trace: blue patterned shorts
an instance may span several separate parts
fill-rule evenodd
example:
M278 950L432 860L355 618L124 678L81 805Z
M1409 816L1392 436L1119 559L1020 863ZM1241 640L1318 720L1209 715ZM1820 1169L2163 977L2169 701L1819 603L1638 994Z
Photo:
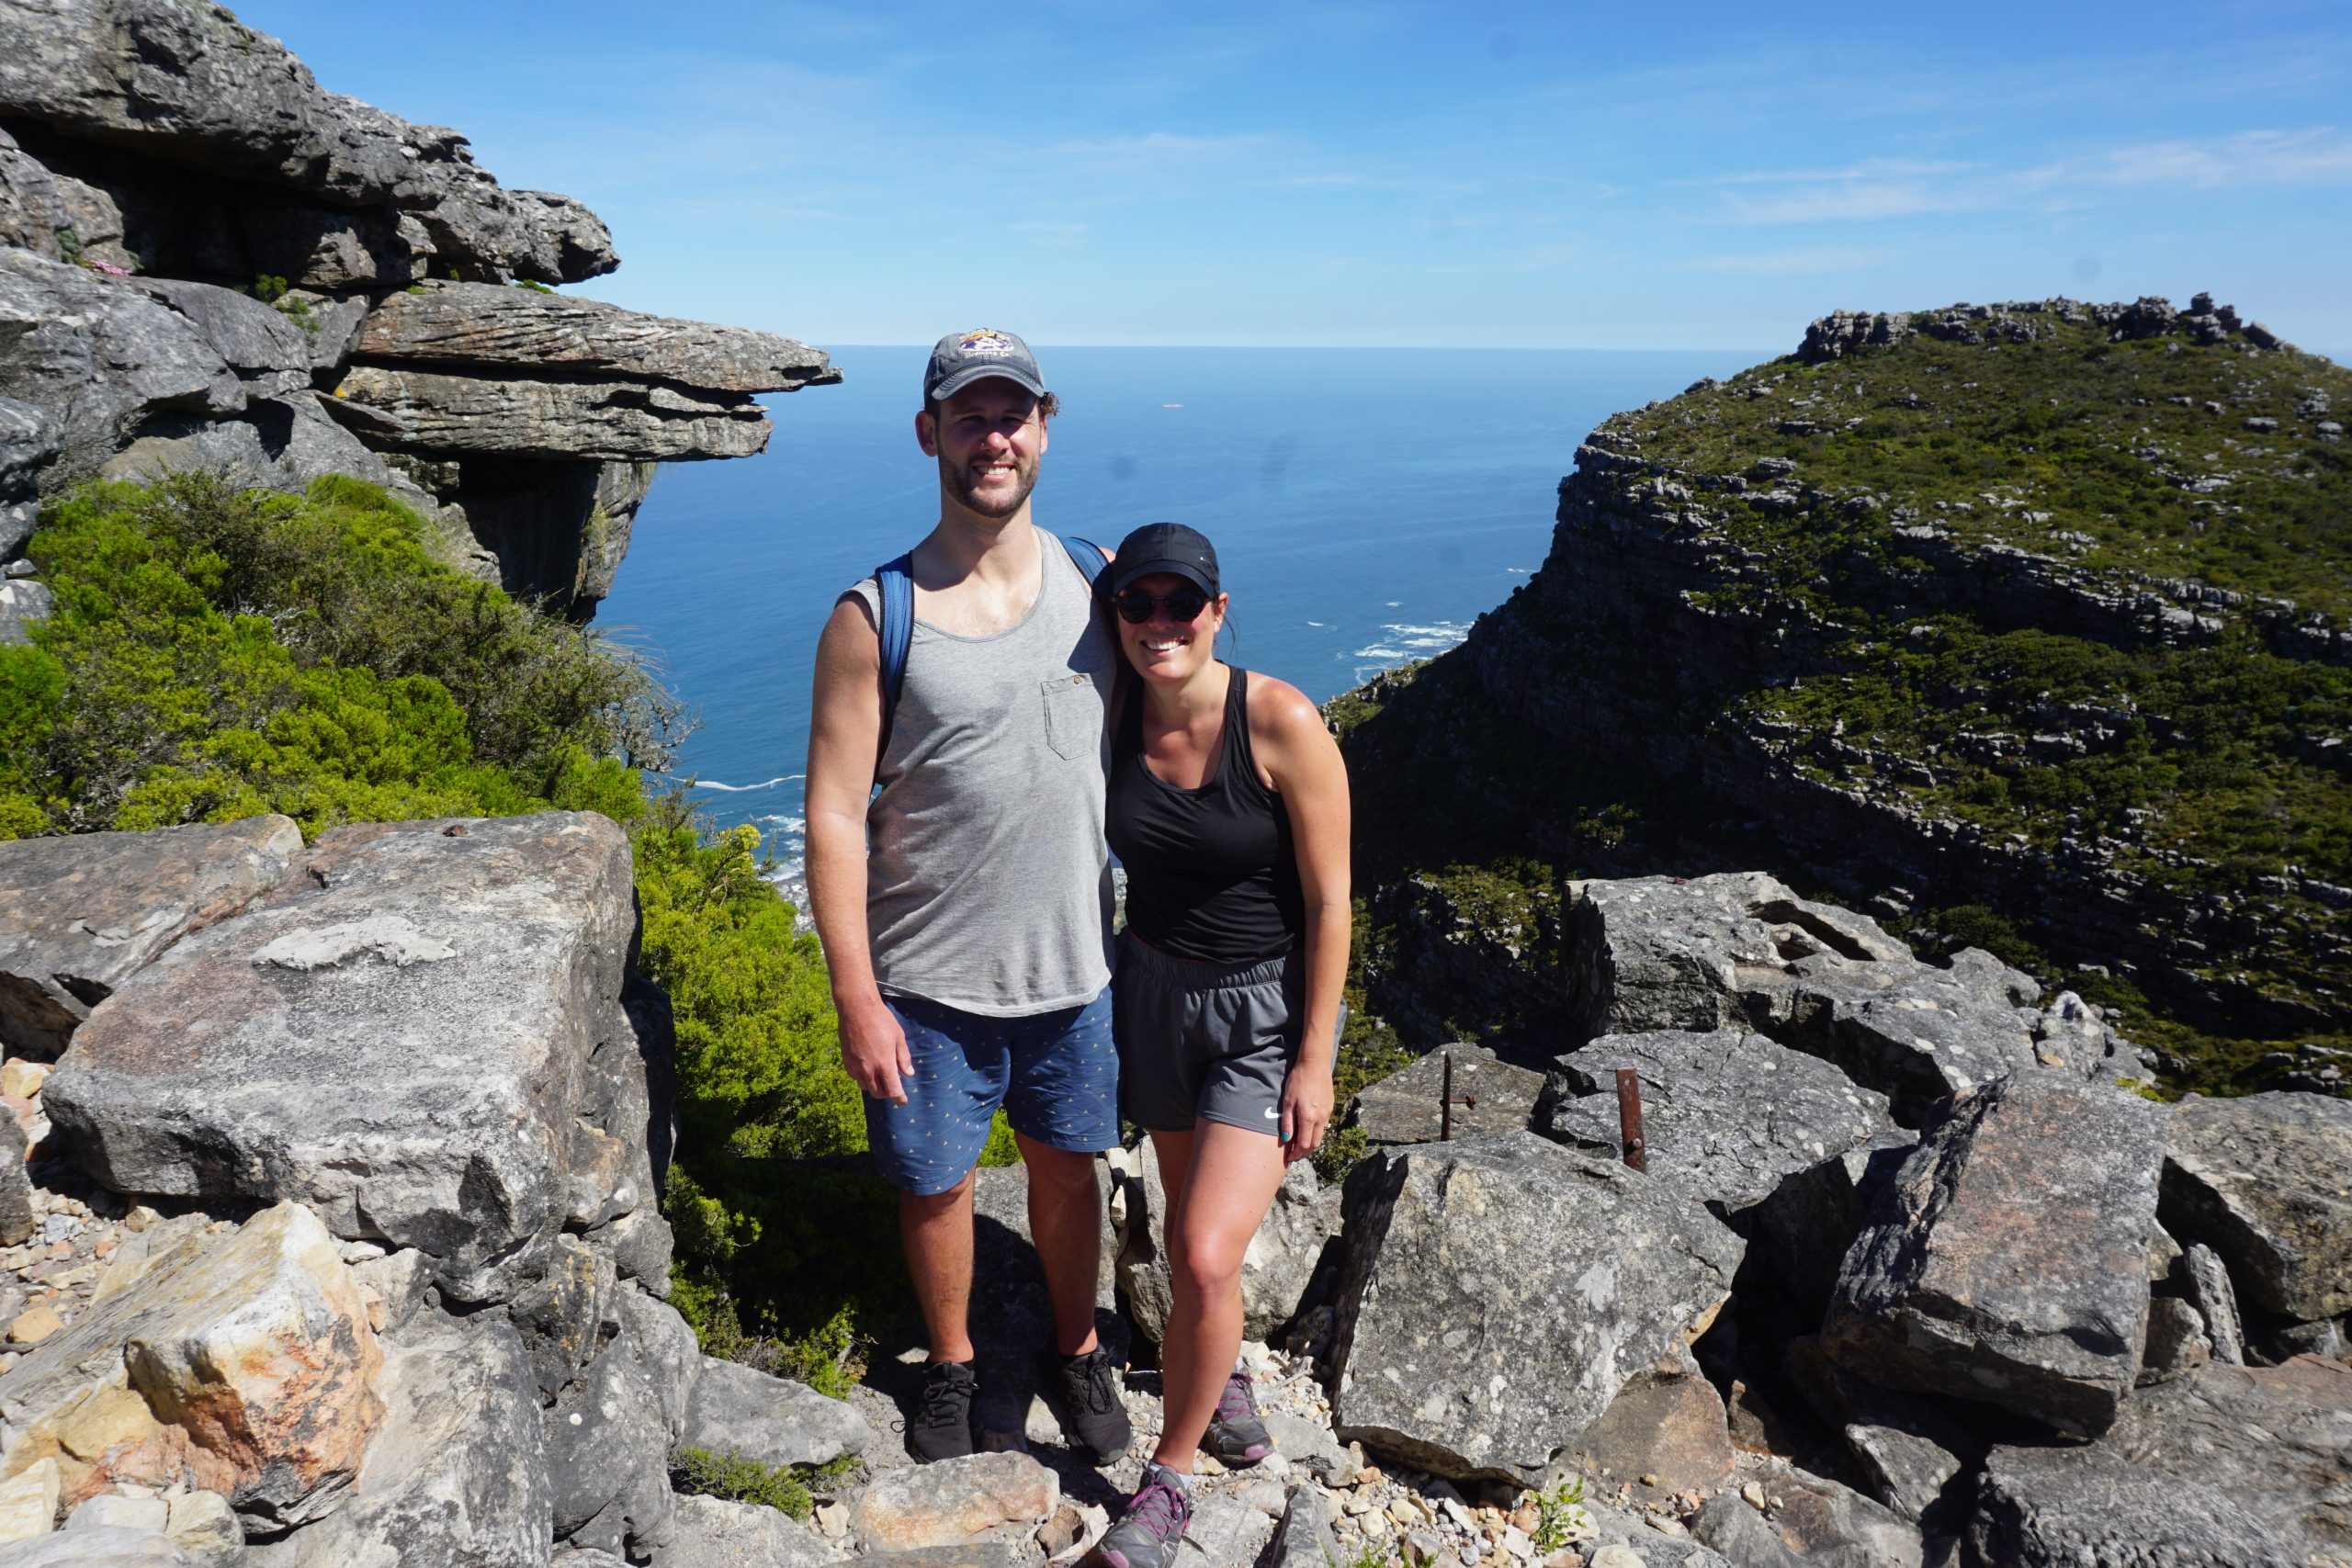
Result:
M1108 1150L1119 1143L1116 1054L1109 987L1088 1004L1010 1019L976 1014L914 997L883 997L904 1032L914 1069L905 1106L867 1096L865 1105L869 1145L878 1172L893 1186L910 1194L929 1195L951 1190L973 1169L987 1140L993 1113L1001 1104L1014 1130L1051 1147L1076 1152Z

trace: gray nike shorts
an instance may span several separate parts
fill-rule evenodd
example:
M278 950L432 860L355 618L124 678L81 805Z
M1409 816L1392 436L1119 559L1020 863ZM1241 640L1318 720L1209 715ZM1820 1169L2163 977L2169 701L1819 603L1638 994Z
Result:
M1114 982L1114 1033L1120 1060L1122 1101L1126 1118L1148 1131L1186 1131L1202 1118L1279 1137L1279 1104L1284 1079L1300 1046L1305 1019L1305 962L1298 954L1281 955L1248 965L1224 965L1168 956L1129 936L1123 939Z

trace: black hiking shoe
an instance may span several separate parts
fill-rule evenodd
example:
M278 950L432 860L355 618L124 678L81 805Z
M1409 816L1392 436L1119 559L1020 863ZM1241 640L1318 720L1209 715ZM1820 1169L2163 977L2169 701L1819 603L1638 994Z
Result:
M978 1389L976 1371L971 1362L935 1362L926 1368L920 1406L905 1428L909 1450L918 1461L924 1462L969 1455L975 1451L972 1426L972 1411Z
M1120 1391L1120 1373L1107 1348L1098 1344L1095 1349L1067 1359L1047 1348L1040 1357L1049 1375L1047 1386L1059 1393L1059 1415L1065 1433L1096 1467L1110 1464L1126 1453L1133 1433Z
M1154 1464L1146 1467L1143 1485L1130 1500L1121 1520L1108 1530L1096 1548L1094 1561L1107 1568L1167 1568L1175 1562L1182 1539L1193 1513L1188 1495L1160 1466Z
M1255 1406L1250 1377L1238 1370L1229 1375L1203 1438L1203 1447L1229 1468L1244 1468L1257 1464L1273 1449L1271 1438Z

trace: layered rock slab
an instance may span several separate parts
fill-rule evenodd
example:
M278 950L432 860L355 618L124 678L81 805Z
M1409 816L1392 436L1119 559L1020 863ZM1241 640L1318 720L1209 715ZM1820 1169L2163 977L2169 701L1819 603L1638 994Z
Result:
M424 1251L444 1292L466 1302L498 1301L543 1274L584 1155L579 1116L596 1046L631 1034L619 1001L635 918L627 839L609 820L591 814L550 813L516 818L367 825L329 831L261 906L191 936L126 984L78 1037L44 1092L49 1114L97 1180L122 1193L300 1200L314 1206L336 1235Z
M1418 1060L1359 1091L1348 1111L1349 1124L1362 1129L1372 1144L1387 1145L1435 1142L1446 1134L1458 1140L1528 1130L1546 1083L1543 1073L1505 1060L1490 1049L1460 1042L1431 1050ZM1450 1080L1453 1105L1450 1117L1441 1111Z
M1684 1187L1721 1216L1742 1214L1772 1195L1786 1179L1894 1131L1885 1096L1856 1086L1835 1066L1747 1031L1724 1029L1700 1032L1671 1031L1607 1036L1558 1059L1547 1082L1537 1129L1571 1146L1605 1156L1622 1156L1622 1130L1615 1087L1616 1070L1630 1067L1640 1075L1647 1172Z
M546 459L668 460L749 457L763 451L772 428L760 406L741 395L632 381L560 382L516 378L492 378L359 364L340 379L327 407L363 440L377 447L435 457L503 456Z
M2146 1473L2162 1474L2175 1486L2229 1498L2304 1554L2352 1551L2352 1367L2332 1358L2301 1355L2273 1369L2208 1365L2136 1393L2096 1450Z
M288 818L271 815L224 824L31 839L0 844L0 1041L11 1054L53 1060L91 1010L187 933L235 913L277 881L303 849L300 829Z
M2098 1434L2112 1423L2133 1382L2144 1337L2150 1292L2147 1276L2166 1110L2126 1092L2039 1077L2002 1080L1954 1099L1879 1197L1871 1223L1847 1256L1822 1336L1823 1347L1849 1370L1884 1386L1916 1388L1994 1404L2081 1435Z
M1672 1186L1524 1134L1381 1151L1356 1171L1347 1188L1349 1255L1341 1287L1334 1430L1441 1474L1528 1483L1605 1411L1629 1381L1702 1330L1726 1297L1744 1248L1738 1237Z
M1967 1537L1977 1562L2025 1568L2076 1568L2085 1563L2159 1568L2302 1568L2309 1561L2290 1542L2220 1488L2195 1487L2193 1505L2180 1479L2140 1469L2104 1450L2005 1448L1993 1450L1979 1482L1979 1503Z
M330 1511L352 1482L386 1408L382 1356L359 1289L324 1227L300 1204L282 1203L218 1237L195 1217L141 1234L118 1255L85 1314L30 1350L0 1381L0 1474L19 1475L48 1460L58 1463L69 1502L119 1481L161 1487L179 1481L227 1495L259 1529L281 1530Z
M2260 1306L2302 1323L2352 1312L2352 1101L2310 1093L2270 1092L2221 1100L2190 1094L2175 1107L2164 1176L2164 1206L2166 1218L2184 1238L2207 1242L2229 1262L2236 1284Z
M392 293L372 306L361 325L351 352L362 359L508 370L534 367L580 376L665 381L708 390L743 393L788 390L841 378L823 352L779 334L639 313L593 299L481 284L427 283L417 290Z

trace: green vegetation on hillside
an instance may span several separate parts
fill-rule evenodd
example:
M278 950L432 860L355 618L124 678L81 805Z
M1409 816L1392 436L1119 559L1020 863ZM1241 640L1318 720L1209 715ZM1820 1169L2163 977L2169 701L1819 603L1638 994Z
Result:
M837 1225L871 1211L877 1238L894 1234L887 1192L863 1170L807 1169L794 1160L864 1149L860 1100L839 1065L822 957L769 881L752 829L705 835L676 790L645 791L639 770L667 766L678 707L640 666L594 633L537 613L433 559L424 522L370 485L328 478L296 498L189 475L152 487L95 486L49 508L29 550L57 602L28 647L0 647L0 838L288 814L311 836L338 823L447 815L506 815L554 807L601 811L630 829L643 935L640 966L672 998L683 1132L665 1208L679 1231L677 1299L715 1353L736 1353L838 1391L850 1368L859 1312L890 1288L897 1248L841 1249Z

